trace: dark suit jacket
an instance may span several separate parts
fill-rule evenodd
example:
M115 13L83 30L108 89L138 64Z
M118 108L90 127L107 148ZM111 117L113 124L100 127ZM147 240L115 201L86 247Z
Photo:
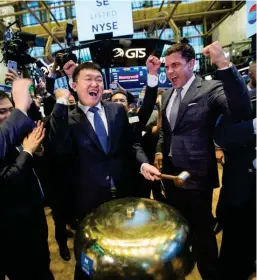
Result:
M102 104L104 108L107 119L109 140L108 145L108 152L106 155L102 148L95 132L83 111L79 107L68 114L67 105L56 104L50 120L49 143L46 147L51 147L53 153L60 155L66 154L68 159L67 163L70 168L70 174L72 174L72 192L75 193L75 201L78 218L83 218L85 214L89 212L94 208L111 199L110 184L110 178L113 178L117 191L117 196L121 196L123 192L123 188L129 184L130 173L127 158L131 157L132 143L130 129L126 113L122 105L107 102ZM62 176L67 176L68 174L62 174Z
M23 152L19 153L17 149L14 146L9 152L7 156L6 166L2 169L0 173L1 179L1 213L3 213L4 220L9 224L13 223L14 225L16 220L29 215L33 214L34 209L39 207L43 207L43 199L37 179L32 169L33 167L33 159L31 155L27 152Z
M236 118L242 119L251 116L251 104L249 99L247 87L234 66L226 70L218 71L219 78L223 81L223 85L220 81L205 81L198 77L194 80L183 99L179 109L174 130L172 131L166 115L166 108L173 92L171 89L163 98L162 119L162 126L157 147L157 152L162 152L164 157L164 171L170 173L185 170L189 172L192 176L184 188L202 188L206 187L213 188L219 186L217 166L213 141L213 134L217 118L221 113L228 114L232 114ZM165 166L170 168L168 156L171 145L172 141L172 169L165 170ZM190 106L190 103L197 103Z
M251 120L236 123L228 116L222 116L215 130L214 140L220 147L224 149L225 161L223 168L222 187L219 200L220 207L225 204L227 208L230 205L237 206L247 202L251 194L252 188L256 188L256 172L253 166L253 161L256 157L256 135L254 134L253 121ZM256 119L256 113L251 117Z
M0 127L0 168L4 165L5 165L4 161L6 160L6 156L13 148L13 147L17 146L21 143L25 136L27 136L29 132L31 132L33 128L35 125L33 121L23 113L19 110L15 109L6 121L4 121L2 125Z

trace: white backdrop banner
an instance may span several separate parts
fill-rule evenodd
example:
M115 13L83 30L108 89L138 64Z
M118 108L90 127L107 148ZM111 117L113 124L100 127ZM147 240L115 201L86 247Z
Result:
M94 40L95 38L95 34L100 34L113 32L113 36L120 36L133 34L133 27L132 8L131 1L129 0L75 0L76 15L78 35L79 41Z

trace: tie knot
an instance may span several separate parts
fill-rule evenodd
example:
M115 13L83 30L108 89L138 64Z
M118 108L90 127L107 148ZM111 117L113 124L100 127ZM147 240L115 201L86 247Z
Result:
M89 110L90 112L95 113L99 110L98 109L97 107L91 107Z
M179 88L176 89L178 95L180 95L183 89L183 87Z

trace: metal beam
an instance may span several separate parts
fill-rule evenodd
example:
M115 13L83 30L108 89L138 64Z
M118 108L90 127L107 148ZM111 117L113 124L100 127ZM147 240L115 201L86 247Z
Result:
M205 36L207 37L211 35L216 28L225 20L238 9L242 7L245 3L245 1L243 1L239 2L233 9L232 8L230 12L225 15L219 20L217 24L216 24L209 30Z
M27 3L28 2L24 2L24 3L26 6L26 7L28 10L35 18L38 22L53 39L61 48L62 50L63 48L61 44L58 40L44 24L38 17L35 13L34 10L30 9L30 8Z
M162 8L164 4L164 1L166 0L162 0L162 3L161 4L158 12L161 12Z
M0 19L6 17L13 16L17 16L29 13L31 12L27 9L28 10L24 10L13 13L8 14L4 15L0 15ZM65 4L57 6L52 6L48 8L51 9L66 7L72 6L75 4L73 3L68 3L66 4ZM42 8L38 8L33 10L35 12L40 11L44 11L48 10L44 7L40 7Z
M178 5L179 5L180 1L177 1L174 7L173 8L173 9L170 14L165 25L164 25L162 30L159 36L159 40L160 39L167 25L173 16L176 10ZM173 22L175 25L174 21Z
M12 1L8 0L10 1L3 3L0 4L0 8L3 7L7 6L11 6L15 5L20 1Z
M214 5L216 2L217 1L212 1L208 7L205 12L209 11Z
M175 21L177 20L186 19L197 17L201 17L211 15L221 14L225 14L230 12L234 12L234 10L232 9L222 9L224 10L219 10L203 12L187 14L187 13L184 14L174 15L172 19ZM166 18L149 18L147 19L134 21L134 24L145 24L152 23L152 21L159 21L164 19Z
M56 18L52 12L49 8L49 7L46 3L45 1L40 2L43 4L52 17L58 26L60 27L60 25Z

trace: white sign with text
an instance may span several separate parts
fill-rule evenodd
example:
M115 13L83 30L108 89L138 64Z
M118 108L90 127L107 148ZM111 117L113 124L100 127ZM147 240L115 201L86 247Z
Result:
M113 36L120 36L133 34L133 27L132 8L130 0L116 1L118 0L75 0L76 15L78 35L79 41L94 40L95 38L95 34L101 34L113 32Z

